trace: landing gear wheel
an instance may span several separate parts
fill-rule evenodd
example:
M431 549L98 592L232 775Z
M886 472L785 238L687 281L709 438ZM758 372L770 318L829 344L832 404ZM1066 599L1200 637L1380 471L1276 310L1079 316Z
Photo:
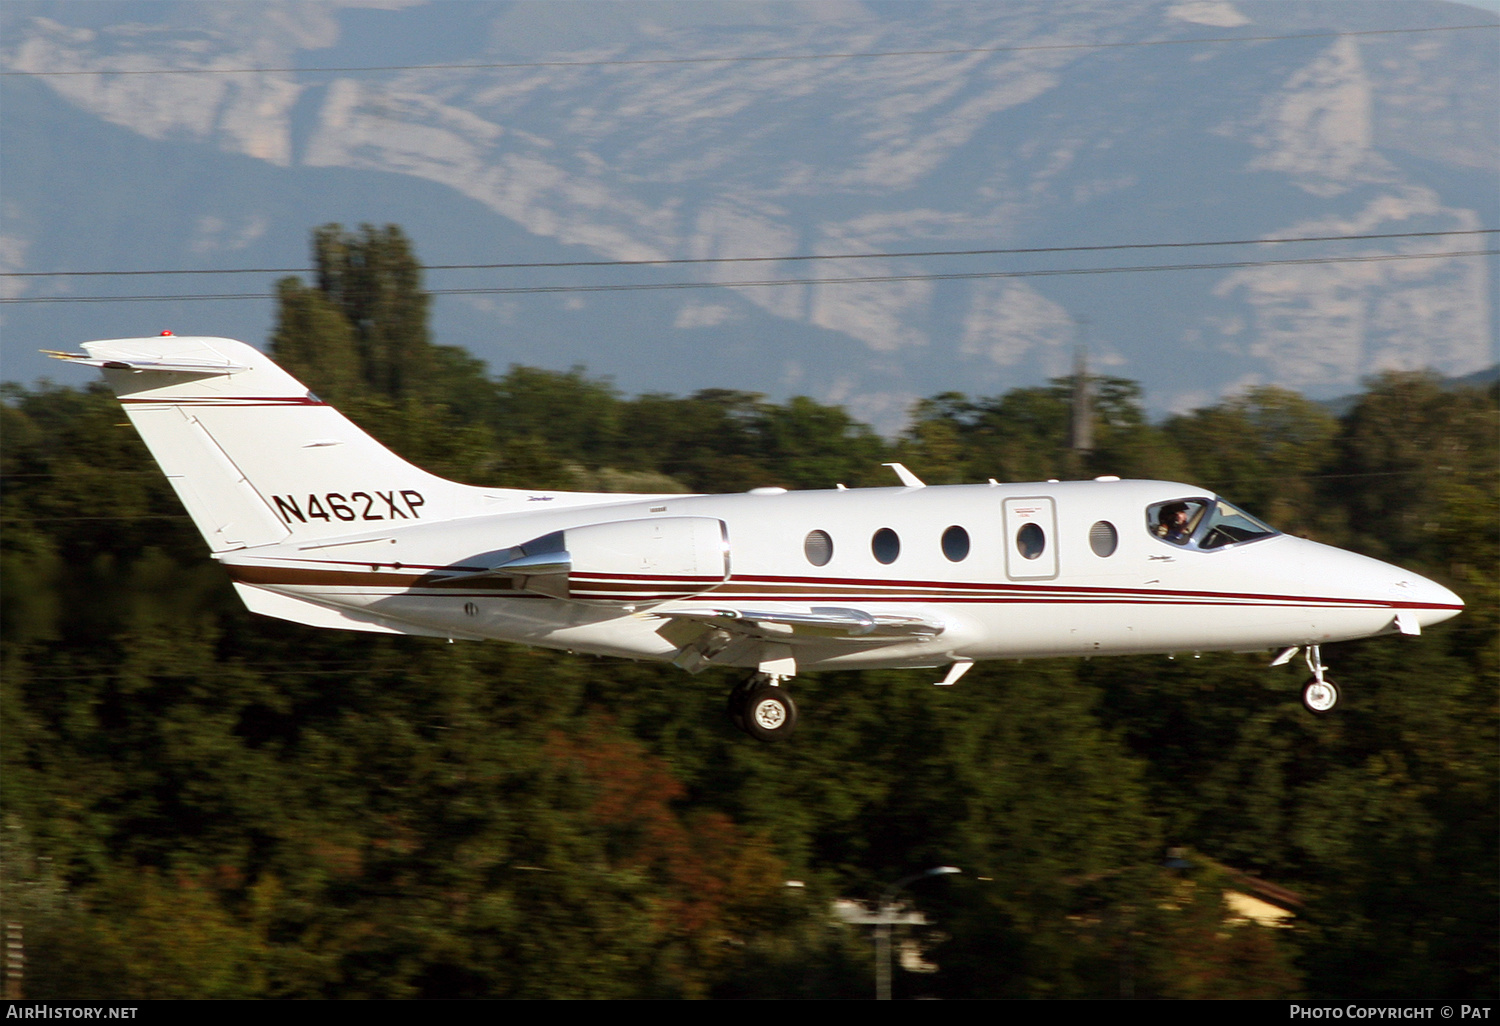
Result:
M1320 714L1328 712L1337 704L1339 697L1339 690L1331 681L1314 679L1308 681L1304 687L1302 699L1305 707L1313 713Z
M745 732L758 740L767 742L784 740L793 733L797 720L797 711L791 696L784 688L772 685L763 685L753 689L744 699L740 708Z

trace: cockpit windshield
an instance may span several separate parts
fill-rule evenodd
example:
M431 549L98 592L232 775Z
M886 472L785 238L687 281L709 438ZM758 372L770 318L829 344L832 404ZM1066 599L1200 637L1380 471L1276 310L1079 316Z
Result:
M1275 530L1232 504L1221 499L1192 498L1154 504L1147 509L1147 526L1152 534L1163 541L1182 546L1209 550L1257 540L1277 534Z

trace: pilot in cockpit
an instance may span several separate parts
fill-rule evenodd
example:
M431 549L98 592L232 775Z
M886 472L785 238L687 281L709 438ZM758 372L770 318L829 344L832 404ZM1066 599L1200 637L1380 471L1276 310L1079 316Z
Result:
M1165 504L1158 513L1158 524L1155 533L1164 540L1177 544L1184 544L1190 539L1192 532L1191 514L1187 502Z

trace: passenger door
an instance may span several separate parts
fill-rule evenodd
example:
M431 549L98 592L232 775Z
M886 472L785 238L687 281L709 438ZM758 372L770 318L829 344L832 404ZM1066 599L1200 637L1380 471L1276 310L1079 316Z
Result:
M1006 537L1006 573L1010 580L1034 580L1055 578L1058 574L1055 507L1052 497L1012 497L1003 501L1004 530Z

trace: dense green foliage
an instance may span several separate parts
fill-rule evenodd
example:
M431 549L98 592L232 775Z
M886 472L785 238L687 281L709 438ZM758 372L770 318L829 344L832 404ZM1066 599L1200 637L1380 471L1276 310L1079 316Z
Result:
M1500 403L1494 390L1445 390L1434 377L1395 373L1374 380L1342 419L1292 393L1266 388L1153 426L1131 381L1099 381L1097 451L1085 462L1067 451L1068 382L986 398L947 394L920 403L906 435L888 443L835 407L731 391L627 397L583 372L513 367L497 379L464 353L430 344L416 263L398 228L316 233L317 282L281 282L275 357L413 462L472 483L654 490L886 483L880 462L899 458L931 483L1117 474L1185 479L1219 490L1281 527L1398 562L1454 586L1469 604L1463 616L1418 638L1381 638L1325 651L1346 696L1337 714L1314 720L1297 702L1302 673L1238 654L980 665L954 689L933 689L931 672L822 673L798 680L804 722L789 745L766 747L737 734L722 715L731 676L514 648L321 631L246 614L106 389L8 386L3 419L3 916L25 926L28 997L433 996L868 996L872 962L868 933L830 920L834 897L873 898L894 878L944 862L966 873L914 885L912 896L941 932L922 934L935 974L898 973L897 993L961 997L1251 997L1493 999L1497 996L1497 601ZM1301 896L1293 929L1234 923L1221 896L1253 873Z

